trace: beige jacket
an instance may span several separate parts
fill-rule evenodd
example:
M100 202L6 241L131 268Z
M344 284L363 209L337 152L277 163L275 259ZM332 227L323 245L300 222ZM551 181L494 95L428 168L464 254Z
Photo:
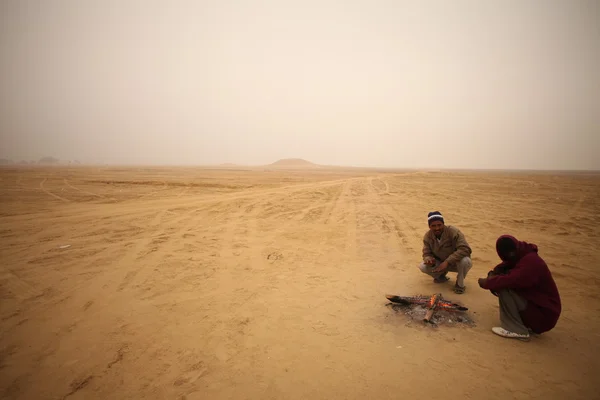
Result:
M449 265L454 265L465 257L470 257L472 251L463 234L458 228L446 224L439 241L430 230L424 235L423 242L423 258L424 262L428 258L433 258L442 262L447 260Z

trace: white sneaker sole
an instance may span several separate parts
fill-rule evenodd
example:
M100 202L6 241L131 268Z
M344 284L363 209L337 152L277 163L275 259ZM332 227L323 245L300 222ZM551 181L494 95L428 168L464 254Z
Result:
M530 335L528 334L525 335L512 332L506 330L500 327L494 327L493 329L492 327L492 332L499 336L506 338L515 339L517 339L523 341L529 341L530 339Z

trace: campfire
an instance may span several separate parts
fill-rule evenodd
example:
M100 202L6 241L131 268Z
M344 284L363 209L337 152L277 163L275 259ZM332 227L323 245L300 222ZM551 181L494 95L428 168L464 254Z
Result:
M405 296L390 295L386 295L386 297L390 302L406 306L422 306L426 311L423 321L426 323L433 323L433 318L436 312L440 311L455 312L466 311L468 308L456 303L444 299L441 293L437 293L430 296L413 296L409 297Z

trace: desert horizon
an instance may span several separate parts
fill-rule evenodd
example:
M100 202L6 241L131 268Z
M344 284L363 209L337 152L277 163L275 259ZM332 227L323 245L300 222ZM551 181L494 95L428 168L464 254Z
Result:
M441 171L456 172L474 172L501 173L505 172L528 173L593 174L600 173L600 169L547 169L507 168L470 168L448 167L395 167L318 164L302 158L282 158L270 163L260 164L248 164L228 162L223 163L207 164L198 163L194 164L180 164L166 163L162 164L144 163L137 164L121 163L104 163L68 162L57 160L56 164L48 164L32 161L26 165L15 162L0 164L0 168L26 168L30 167L49 168L55 167L60 168L171 168L195 168L202 169L215 168L220 169L243 168L249 170L273 167L283 170L287 168L295 169L310 168L335 169L344 169L349 170L358 169L387 172L418 171L429 172Z

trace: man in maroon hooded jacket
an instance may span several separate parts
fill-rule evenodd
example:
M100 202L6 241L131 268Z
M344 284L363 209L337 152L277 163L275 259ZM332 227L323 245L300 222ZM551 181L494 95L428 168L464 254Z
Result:
M496 241L496 251L503 262L488 273L488 278L479 278L479 285L484 289L488 289L499 298L501 327L495 327L491 330L500 336L527 340L531 333L541 334L554 328L559 318L561 311L561 301L559 293L550 271L543 259L538 254L538 248L535 244L519 241L511 235L503 235Z

